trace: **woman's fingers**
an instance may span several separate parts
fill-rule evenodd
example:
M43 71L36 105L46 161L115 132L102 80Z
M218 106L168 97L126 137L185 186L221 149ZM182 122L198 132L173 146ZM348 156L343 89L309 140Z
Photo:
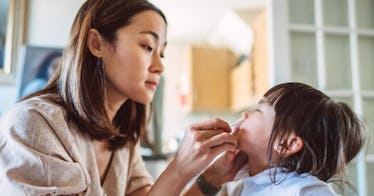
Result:
M216 134L208 138L203 142L206 143L211 147L214 147L227 143L234 145L234 146L238 146L238 137L225 132L218 134Z
M215 157L221 153L228 151L235 152L233 151L237 151L237 149L236 145L235 145L231 143L223 143L223 144L210 148L210 151L209 152L211 156Z
M197 130L208 130L221 129L225 131L226 132L231 132L231 129L228 123L218 118L214 118L212 119L211 119L197 123L194 124L190 126L190 129Z
M227 151L229 152L225 152L223 159L223 164L226 165L232 163L235 158L237 153L235 152Z
M238 145L238 137L223 131L224 130L206 130L202 131L194 130L188 130L194 135L193 137L196 144L195 146L197 149L202 148L199 150L204 151L209 150L212 148L217 148L217 147L225 145L227 147L226 143L227 144L234 146L234 149L230 147L230 151L236 150Z
M220 153L227 151L233 152L237 152L238 141L238 137L228 133L232 130L231 129L228 123L220 119L217 118L209 120L203 122L194 124L187 130L176 155L173 161L173 165L175 164L180 168L184 168L184 170L180 172L183 177L188 180L196 175L209 165Z
M218 129L214 130L190 130L196 133L193 134L199 135L196 137L198 137L197 140L205 140L214 136L224 133L227 133L223 130L221 129Z
M236 153L238 150L238 138L225 132L223 132L223 133L215 135L202 142L202 147L208 149L208 152L209 156L215 157L220 154L220 153L229 151L230 152Z

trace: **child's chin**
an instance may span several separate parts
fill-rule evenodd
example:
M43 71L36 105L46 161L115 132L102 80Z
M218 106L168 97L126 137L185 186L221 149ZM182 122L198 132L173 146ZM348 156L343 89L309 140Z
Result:
M238 143L238 147L240 151L244 152L248 149L246 148L242 145L241 144L240 140ZM246 152L246 154L247 154L247 153Z

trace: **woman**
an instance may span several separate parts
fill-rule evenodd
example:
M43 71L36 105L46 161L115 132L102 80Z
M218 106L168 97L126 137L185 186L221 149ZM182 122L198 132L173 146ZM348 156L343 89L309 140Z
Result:
M87 0L79 10L72 26L69 43L65 50L57 71L50 80L46 88L28 96L12 107L3 116L0 123L0 169L1 175L0 190L7 195L64 195L68 194L89 195L177 195L192 178L204 169L219 154L224 151L236 152L237 138L229 134L230 126L218 119L195 125L188 129L179 150L174 159L160 177L154 184L145 167L139 152L138 142L144 130L146 119L146 105L151 102L164 67L161 60L167 44L166 37L166 19L161 11L145 0ZM208 179L222 175L214 167L206 173Z

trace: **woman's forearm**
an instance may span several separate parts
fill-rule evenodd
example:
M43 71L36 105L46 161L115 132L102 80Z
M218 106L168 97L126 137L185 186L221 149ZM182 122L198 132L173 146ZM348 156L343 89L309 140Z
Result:
M224 182L223 183L222 176L217 175L211 168L209 168L200 175L203 175L204 177L205 183L202 184L209 183L209 186L214 187L214 189L220 189L220 188ZM200 188L199 187L197 181L195 181L191 186L190 188L184 191L182 195L185 196L203 196L204 194ZM201 183L200 181L200 185L201 187Z
M182 191L186 185L186 184L191 180L181 174L183 173L179 171L183 169L175 167L173 163L171 163L159 177L148 193L147 195L153 196L166 195L172 195L179 196Z

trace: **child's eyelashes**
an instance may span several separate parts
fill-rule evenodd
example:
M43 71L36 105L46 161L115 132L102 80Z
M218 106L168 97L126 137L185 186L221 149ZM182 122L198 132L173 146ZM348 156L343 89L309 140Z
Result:
M258 108L249 108L243 111L246 113L250 113L259 112L263 112Z

